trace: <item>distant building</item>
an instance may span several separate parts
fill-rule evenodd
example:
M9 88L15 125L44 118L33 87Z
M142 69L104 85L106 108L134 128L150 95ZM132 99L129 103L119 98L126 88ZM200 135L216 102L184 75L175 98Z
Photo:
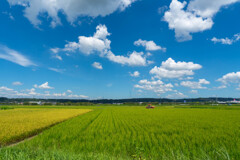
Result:
M218 104L228 104L226 102L222 101L217 101Z
M41 105L44 104L40 101L30 101L29 104L36 105Z
M124 103L113 103L111 104L118 105L122 105Z

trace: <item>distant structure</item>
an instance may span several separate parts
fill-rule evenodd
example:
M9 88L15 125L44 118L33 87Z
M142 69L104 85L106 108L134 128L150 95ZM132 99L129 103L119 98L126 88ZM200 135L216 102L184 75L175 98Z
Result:
M218 104L240 104L240 101L239 101L235 99L231 101L224 101L226 102L222 101L217 101Z
M240 101L237 101L235 98L233 101L229 101L226 103L235 104L240 104Z
M44 104L40 101L29 101L29 104L34 105L41 105Z
M154 109L156 107L151 105L151 104L147 104L149 105L145 108L148 109Z

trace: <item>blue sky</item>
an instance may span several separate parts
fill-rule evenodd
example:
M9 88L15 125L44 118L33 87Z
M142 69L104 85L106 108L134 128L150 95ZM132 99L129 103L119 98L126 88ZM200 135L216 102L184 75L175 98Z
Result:
M74 0L56 0L52 1L46 0L39 1L35 0L2 0L0 7L0 17L1 21L0 30L0 72L1 76L0 83L0 96L7 97L65 98L126 98L149 97L184 98L217 96L226 97L240 97L240 67L239 63L240 57L239 51L240 39L240 22L238 18L240 14L240 0L191 0L187 1L173 0L100 0L96 1Z

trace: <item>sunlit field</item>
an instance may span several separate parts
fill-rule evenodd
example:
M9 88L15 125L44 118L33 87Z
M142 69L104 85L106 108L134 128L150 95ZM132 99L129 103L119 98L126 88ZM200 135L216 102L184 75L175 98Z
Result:
M163 106L152 109L145 109L145 107L123 106L100 106L94 107L93 111L73 118L58 124L44 131L33 139L12 147L4 148L0 149L0 159L81 159L181 159L240 159L240 107L216 106ZM39 109L16 109L9 111L0 111L1 118L5 114L15 114L14 121L6 122L14 126L18 126L21 118L26 116L30 119L35 119L33 123L38 126L44 122L40 120L48 119L53 113L57 117L63 119L60 115L71 117L68 112L78 115L77 111L84 113L84 110L62 109L53 109L49 110ZM37 112L46 112L46 117L37 118L37 115L43 115ZM9 137L6 129L0 137ZM24 129L24 124L20 123ZM1 120L1 126L4 124Z
M55 124L70 118L73 117L83 114L90 111L91 110L83 109L14 109L5 107L1 110L0 111L0 146L16 142L22 139L36 134L45 128L49 127Z

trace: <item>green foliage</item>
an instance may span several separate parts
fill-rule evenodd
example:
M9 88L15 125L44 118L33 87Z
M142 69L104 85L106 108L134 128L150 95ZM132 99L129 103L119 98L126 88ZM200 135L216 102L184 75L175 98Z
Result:
M14 149L11 148L7 149L0 149L0 160L97 160L128 160L128 157L123 158L121 157L115 157L105 154L90 153L86 154L79 154L69 153L63 152L59 150L40 150L40 149L36 151L29 148L30 149L26 149L12 148Z
M15 109L12 107L4 106L0 106L0 110L4 110Z
M0 159L22 159L42 159L71 159L127 159L144 160L152 159L181 160L214 159L221 160L240 159L240 110L234 107L231 109L225 108L221 109L217 108L201 108L197 107L193 108L188 107L174 108L177 106L162 106L152 110L148 110L143 107L108 106L104 108L96 106L95 111L82 115L59 124L43 132L43 133L31 140L13 147L0 150Z

